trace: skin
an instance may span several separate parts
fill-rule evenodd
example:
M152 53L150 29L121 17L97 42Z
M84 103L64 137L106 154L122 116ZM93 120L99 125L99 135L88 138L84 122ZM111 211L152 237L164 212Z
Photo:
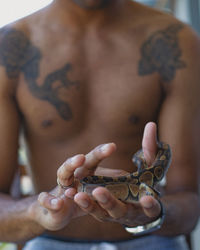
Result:
M131 161L132 156L142 145L148 165L154 160L156 152L156 133L160 140L171 144L173 159L167 177L167 183L161 199L166 211L166 217L162 228L156 234L172 236L189 233L195 227L199 214L198 181L199 167L199 105L199 74L200 56L199 39L190 28L168 15L133 2L124 0L106 1L57 0L50 6L28 17L6 27L0 33L0 117L1 140L0 145L1 172L0 181L0 223L0 241L22 242L49 230L49 234L67 237L86 239L116 240L134 238L125 231L122 224L136 226L153 221L160 213L160 205L153 197L143 196L137 205L127 204L115 199L105 188L94 189L92 198L84 193L76 193L75 189L64 190L57 185L57 177L62 185L70 185L76 179L93 174L117 176L136 170ZM32 178L35 195L15 201L8 193L17 168L18 136L25 144L29 163L26 169Z

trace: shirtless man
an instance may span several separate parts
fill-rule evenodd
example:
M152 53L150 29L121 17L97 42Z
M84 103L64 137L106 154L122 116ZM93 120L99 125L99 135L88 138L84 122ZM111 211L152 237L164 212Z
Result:
M194 228L198 219L199 208L198 191L198 178L199 122L200 92L200 45L198 37L191 29L171 16L129 0L55 0L51 5L36 13L2 29L0 35L0 132L1 136L0 145L1 172L0 181L0 240L16 242L26 241L45 232L53 238L88 240L92 243L81 243L81 249L89 249L94 240L107 241L119 241L116 245L121 245L120 240L124 240L122 249L146 249L147 243L150 249L174 249L173 245L181 243L175 236L190 233ZM159 139L170 144L173 152L173 160L167 176L167 183L162 200L166 215L161 229L155 232L153 236L148 236L137 239L125 230L123 224L135 227L155 220L162 211L158 201L145 195L137 206L124 203L116 199L104 188L97 188L93 193L96 202L84 193L73 194L74 189L63 190L57 183L57 178L61 185L70 185L73 181L73 176L80 178L94 173L114 176L136 170L131 161L133 153L140 149L142 140L146 159L149 164L156 155L156 125L148 121L155 121L158 125ZM9 195L9 191L17 166L17 156L19 135L24 136L29 162L29 173L33 181L35 195L15 201ZM37 237L27 245L27 249L75 249L78 243L73 243L74 248L68 243L56 241L57 247L53 248L52 239L49 246L41 244L48 238Z

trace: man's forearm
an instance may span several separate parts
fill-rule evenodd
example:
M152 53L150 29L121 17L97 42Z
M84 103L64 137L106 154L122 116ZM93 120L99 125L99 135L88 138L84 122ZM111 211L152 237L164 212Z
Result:
M175 194L171 195L168 195L162 198L162 201L165 208L165 211L166 215L164 223L162 227L159 231L156 232L156 234L167 236L172 236L182 234L187 234L191 232L195 227L198 220L199 214L199 210L200 206L199 202L199 198L197 194L188 192L183 192Z
M32 197L26 198L19 200L14 200L9 197L9 196L1 194L0 197L0 225L1 223L0 230L0 241L9 242L23 242L40 234L44 231L43 227L38 224L33 218L31 218L29 211L30 206L37 200L37 197Z

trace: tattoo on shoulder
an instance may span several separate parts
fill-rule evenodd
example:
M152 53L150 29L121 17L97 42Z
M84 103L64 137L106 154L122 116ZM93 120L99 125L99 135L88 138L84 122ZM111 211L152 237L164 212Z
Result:
M47 75L45 79L43 84L39 85L37 82L40 73L39 66L42 55L39 49L33 45L24 33L15 29L2 29L0 33L0 64L5 67L8 77L13 79L18 77L20 73L23 73L27 84L29 89L33 96L37 98L48 102L55 107L60 116L66 121L71 120L73 116L72 111L70 105L59 98L59 89L62 88L69 90L70 86L77 85L77 82L70 81L68 78L68 73L72 68L71 64L67 63L62 68L55 71ZM54 85L55 82L60 84Z
M186 67L186 63L182 60L181 61L182 52L179 45L178 33L184 26L181 24L173 24L163 30L157 31L152 34L147 41L145 41L141 48L141 58L139 62L138 71L140 76L143 76L151 74L155 72L159 73L163 81L168 82L174 79L177 69L180 69Z

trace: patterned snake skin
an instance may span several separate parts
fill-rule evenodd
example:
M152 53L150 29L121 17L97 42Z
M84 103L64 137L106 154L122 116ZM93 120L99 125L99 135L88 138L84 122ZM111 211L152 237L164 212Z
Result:
M95 188L100 186L108 189L116 198L121 200L127 202L133 203L139 201L140 197L144 195L151 195L158 199L159 194L153 187L162 180L166 173L170 165L171 161L171 150L169 145L162 142L158 142L158 151L155 160L151 166L148 166L145 161L142 150L139 150L133 157L133 162L137 167L137 171L124 176L117 177L97 176L89 176L82 179L79 185L78 190L79 191L88 193L90 195Z

